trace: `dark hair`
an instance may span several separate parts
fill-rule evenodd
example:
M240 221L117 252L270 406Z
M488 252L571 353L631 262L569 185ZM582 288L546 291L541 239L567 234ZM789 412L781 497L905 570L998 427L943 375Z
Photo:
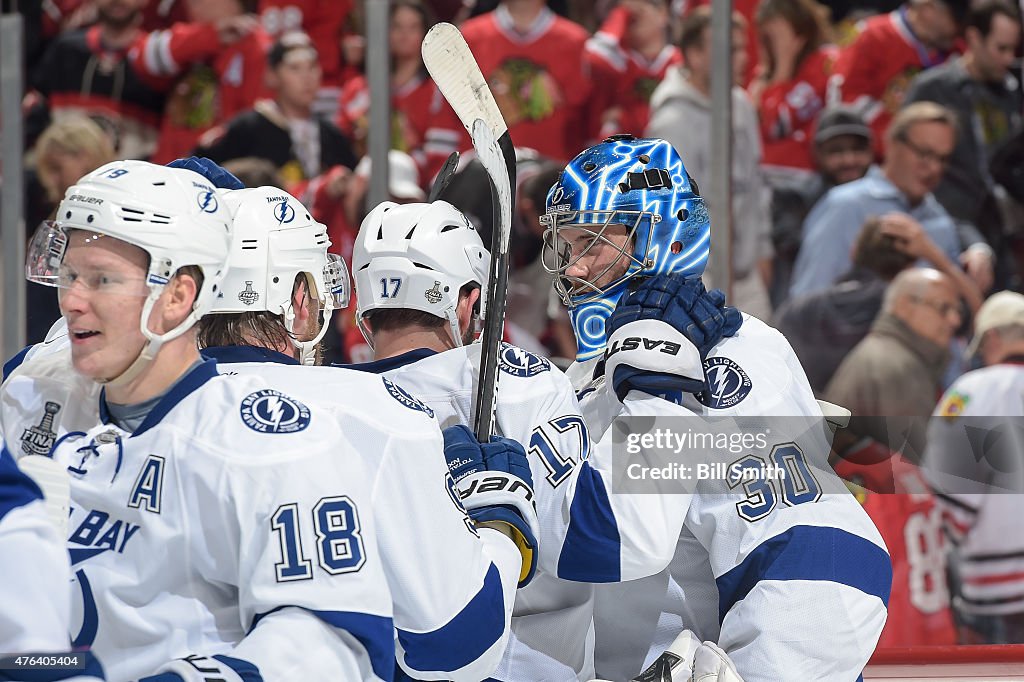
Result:
M756 22L759 26L774 18L782 18L791 25L796 35L806 39L806 44L797 56L795 67L799 66L806 57L828 41L830 9L813 0L762 0L756 12ZM769 51L768 55L769 61L766 77L771 77L775 67Z
M710 28L712 15L710 5L703 5L696 8L685 16L682 22L680 30L679 49L684 52L690 49L701 45L705 29ZM746 22L740 14L734 11L732 15L732 28L742 30L746 28Z
M273 162L253 156L247 156L229 160L222 163L223 167L234 175L247 187L273 186L283 189L285 184Z
M975 0L971 5L967 13L965 21L965 28L974 28L984 37L988 36L992 28L994 17L998 15L1003 15L1020 24L1021 18L1019 6L1009 0Z
M266 348L278 348L290 343L296 336L285 329L283 316L265 311L253 311L241 313L207 314L199 322L198 344L200 348L223 346L233 346L254 345ZM293 287L293 296L300 282L306 282L304 273L297 273Z
M394 15L399 8L407 8L413 10L419 14L423 25L424 31L428 30L436 23L436 19L430 7L421 0L391 0L390 16Z
M881 219L875 216L871 216L864 223L857 237L854 248L853 261L855 265L869 270L877 274L886 281L891 281L897 274L913 264L914 258L899 249L896 245L894 238L881 232Z
M437 329L443 327L448 323L446 318L419 310L403 308L384 308L368 312L364 318L371 322L373 334L384 331L399 331L412 327L416 327L424 329ZM466 283L460 290L459 297L468 296L471 291L480 288L479 283ZM475 307L475 312L479 310L479 300Z
M562 171L562 167L550 161L543 161L540 168L532 175L523 181L519 191L524 197L529 199L538 210L543 212L545 207L548 193L551 188L557 181L559 176Z

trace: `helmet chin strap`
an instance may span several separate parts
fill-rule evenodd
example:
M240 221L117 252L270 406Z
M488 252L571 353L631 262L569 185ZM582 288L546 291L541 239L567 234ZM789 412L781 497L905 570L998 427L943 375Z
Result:
M139 377L155 358L163 344L182 335L197 322L198 318L194 309L185 320L173 329L163 334L154 334L148 327L148 320L155 304L163 290L162 286L152 290L144 305L140 320L140 328L147 341L134 361L122 372L118 375L109 379L98 379L97 383L109 387L117 388L125 386Z

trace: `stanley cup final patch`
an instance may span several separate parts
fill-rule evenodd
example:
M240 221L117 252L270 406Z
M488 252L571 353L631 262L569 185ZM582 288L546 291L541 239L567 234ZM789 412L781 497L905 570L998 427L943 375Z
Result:
M53 425L55 416L61 409L61 405L55 402L47 401L44 406L44 414L39 424L26 428L20 438L22 452L28 455L37 455L48 456L56 438L56 434Z

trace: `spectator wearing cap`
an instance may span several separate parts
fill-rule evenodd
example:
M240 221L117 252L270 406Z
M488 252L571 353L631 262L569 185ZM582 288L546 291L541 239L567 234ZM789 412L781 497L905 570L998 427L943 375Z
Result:
M944 105L955 113L959 124L957 143L935 194L939 201L954 218L978 226L997 253L1008 253L1001 247L1002 235L995 183L989 171L989 163L994 151L1021 127L1022 96L1020 84L1010 70L1015 60L1021 37L1020 11L1015 1L1008 0L979 0L971 6L966 19L965 39L967 49L963 55L917 76L911 84L906 102L931 101Z
M151 159L158 164L188 155L203 134L220 122L228 120L253 106L257 99L266 95L264 75L270 40L253 15L246 13L250 3L243 0L185 0L189 21L151 32L130 54L133 66L142 73L149 83L168 92L157 150Z
M991 250L975 231L959 232L957 225L933 195L955 143L956 119L950 111L934 103L921 102L900 111L887 133L888 155L882 167L872 167L864 178L832 188L814 207L804 223L800 250L795 264L790 296L808 294L825 289L850 268L851 250L857 233L868 217L900 213L917 222L950 261L963 264L978 290L991 283Z
M952 563L956 577L954 608L959 615L961 644L1024 643L1024 538L1019 523L1024 510L1024 475L1021 465L1020 423L1024 415L1024 295L1002 291L989 298L978 312L970 351L979 355L985 367L964 374L946 390L929 424L924 473L935 491L942 509L943 528L953 545Z
M851 43L840 51L829 86L831 100L852 103L864 117L874 133L876 155L880 158L885 154L882 143L890 122L903 103L904 96L911 79L919 72L939 65L946 61L952 50L966 12L968 0L910 0L893 12L868 18L857 25L858 33Z
M300 32L283 35L275 42L268 55L267 83L274 94L274 99L261 100L250 110L240 114L223 127L213 129L201 141L196 153L220 163L242 157L265 158L274 164L286 185L285 189L297 196L301 196L310 180L338 166L351 170L357 161L348 140L334 124L314 114L312 108L320 86L321 73L317 51L308 37Z
M775 252L772 273L771 297L773 306L781 305L788 296L794 264L800 247L803 223L812 208L825 193L835 186L858 180L866 174L872 163L871 132L861 116L849 105L836 105L822 112L816 127L813 150L817 172L809 177L773 175L772 208L772 241Z

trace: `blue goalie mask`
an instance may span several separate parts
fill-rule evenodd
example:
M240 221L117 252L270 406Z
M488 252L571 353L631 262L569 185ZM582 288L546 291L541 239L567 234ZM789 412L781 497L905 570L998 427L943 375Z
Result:
M704 271L710 248L710 222L706 207L676 150L665 140L615 136L583 151L568 164L548 194L542 223L546 226L543 255L544 268L556 276L555 288L569 309L578 347L577 360L584 361L599 355L606 344L605 323L631 280L659 274L675 273L698 278Z

